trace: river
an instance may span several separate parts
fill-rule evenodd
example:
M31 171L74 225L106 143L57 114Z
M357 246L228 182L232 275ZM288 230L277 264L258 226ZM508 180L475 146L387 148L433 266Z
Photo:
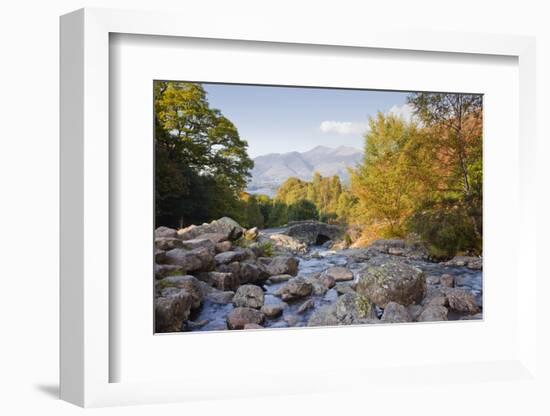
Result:
M267 328L280 328L305 326L314 310L322 306L336 302L339 294L337 288L353 282L338 282L336 287L330 289L323 295L312 294L310 298L314 303L314 307L302 313L298 313L298 309L306 299L287 303L283 303L280 298L273 294L287 282L268 284L263 285L265 293L264 304L284 304L283 315L275 319L267 319L262 325ZM306 254L296 256L299 260L298 275L304 277L319 273L333 266L346 266L354 275L354 279L358 280L359 272L367 265L361 262L357 262L344 251L334 251L318 246L311 246ZM406 262L419 268L425 272L426 276L440 276L444 274L449 274L453 276L455 281L455 287L469 291L475 296L477 305L482 308L482 272L478 270L472 270L465 267L453 267L442 264L419 260L406 259L402 258ZM194 318L195 322L208 321L205 325L193 329L197 331L205 331L225 329L225 321L228 314L233 308L233 304L217 304L206 299L198 314ZM461 316L449 311L448 320L460 320ZM378 309L377 314L381 315L382 311Z

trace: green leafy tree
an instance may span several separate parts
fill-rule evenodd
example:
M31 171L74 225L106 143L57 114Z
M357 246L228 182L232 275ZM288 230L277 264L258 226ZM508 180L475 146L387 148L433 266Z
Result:
M318 219L318 213L315 204L311 201L304 199L302 199L292 203L288 208L288 220L291 221L314 220Z
M235 126L217 110L210 107L203 87L196 83L164 81L154 81L155 128L155 164L156 222L160 225L182 226L200 221L213 219L218 215L228 215L237 211L239 203L239 194L246 185L253 163L247 154L247 142L241 139Z
M257 200L254 195L248 195L245 201L246 207L246 227L250 228L254 227L263 228L264 224L264 218L262 214Z

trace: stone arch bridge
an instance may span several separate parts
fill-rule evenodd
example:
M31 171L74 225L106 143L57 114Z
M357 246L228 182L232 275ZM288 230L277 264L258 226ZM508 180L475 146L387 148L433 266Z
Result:
M334 241L343 237L343 228L339 226L316 221L302 221L300 222L296 222L290 223L284 234L288 235L300 241L309 245L321 245L330 240Z

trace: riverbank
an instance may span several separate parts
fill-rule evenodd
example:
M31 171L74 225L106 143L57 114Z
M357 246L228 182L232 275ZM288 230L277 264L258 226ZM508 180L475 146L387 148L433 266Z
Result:
M482 259L469 257L457 258L445 263L430 262L421 247L398 240L381 240L364 249L330 250L329 246L337 246L338 231L323 223L311 223L305 227L261 231L244 229L231 219L223 218L212 223L176 231L162 227L156 230L155 319L157 332L201 331L236 329L283 328L292 327L437 321L482 318ZM324 246L315 245L320 241L324 242Z

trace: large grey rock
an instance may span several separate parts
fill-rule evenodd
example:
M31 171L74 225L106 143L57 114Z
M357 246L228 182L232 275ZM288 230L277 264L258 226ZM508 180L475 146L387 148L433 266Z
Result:
M185 270L180 266L176 265L164 264L155 264L155 278L157 279L161 279L167 276L172 275L180 275L185 274Z
M183 323L189 318L189 316L193 300L191 295L186 291L181 289L176 292L166 297L157 297L155 300L155 332L178 332L182 330Z
M440 281L441 285L445 287L452 288L454 285L454 278L452 275L448 274L443 274L442 276L441 274Z
M310 317L308 321L307 326L313 327L320 326L336 326L340 324L336 315L336 304L332 304L323 306L315 310Z
M200 248L193 250L188 250L177 248L166 252L165 259L166 263L179 266L187 273L197 271L207 271L212 269L214 264L214 258L212 254L208 249Z
M213 286L220 290L225 291L234 291L241 285L239 277L230 272L229 273L225 272L219 272L213 271L208 273L211 280Z
M223 252L216 255L215 257L215 261L217 265L226 264L233 263L231 262L239 261L243 258L243 254L242 252L234 251L226 251L228 252Z
M393 302L389 302L384 310L383 314L380 321L387 323L398 323L411 322L412 320L407 308L397 303Z
M211 292L207 295L207 298L210 302L218 304L231 304L235 293L232 291L224 291L216 290Z
M154 253L155 259L155 263L160 264L164 263L166 259L166 256L165 251L157 249L156 248Z
M227 322L229 329L244 329L244 326L248 324L256 324L258 325L262 323L264 319L263 313L256 309L245 307L237 307L230 312L227 317Z
M446 289L444 292L447 298L450 309L451 309L457 312L470 314L471 315L475 315L481 311L477 305L475 297L471 293L461 289Z
M207 238L203 238L203 236L197 238L189 240L181 241L180 239L181 247L185 249L190 250L201 248L207 248L211 253L215 253L215 244L211 240Z
M243 284L250 283L254 283L258 284L264 282L268 276L261 273L260 269L257 265L249 263L240 263L240 283Z
M323 274L324 275L333 278L335 282L337 282L348 281L353 280L354 277L352 272L346 268L344 267L338 266L334 266L336 267L331 267L326 270Z
M275 318L281 315L283 311L284 307L285 304L281 303L277 304L266 304L261 307L261 311L266 317L271 318Z
M289 301L301 298L308 296L312 293L313 286L303 278L297 277L290 280L275 293L275 295L280 296L283 301Z
M269 277L269 281L274 284L285 282L291 279L292 277L291 275L287 274L283 274L281 275L277 275Z
M160 250L170 250L175 248L179 248L183 247L182 242L179 238L165 237L155 238L155 247Z
M310 276L306 278L305 279L306 282L312 285L312 291L315 295L320 296L325 294L329 289L328 285L324 284L330 282L326 281L322 281L319 276Z
M353 294L348 293L340 296L336 302L336 308L335 313L339 323L343 325L368 323L368 320L372 320L377 319L375 307L369 299L361 295L355 293Z
M192 308L195 309L200 307L204 295L204 291L200 281L193 276L189 275L185 275L183 276L169 276L164 278L159 282L162 288L166 288L171 287L180 289L184 289L191 296L192 302Z
M229 241L221 241L223 242L216 243L215 246L215 252L217 253L221 253L229 251L233 250L232 249L232 243Z
M258 309L262 307L264 303L264 292L259 286L247 284L239 287L235 294L233 298L233 304L237 307L246 307L251 308Z
M307 253L307 244L304 243L290 236L283 234L275 234L265 235L260 232L259 236L257 237L257 241L263 244L269 244L273 247L275 252L281 253L302 254Z
M234 220L228 217L224 217L207 224L203 224L198 226L192 225L186 228L177 231L178 236L183 240L193 239L204 234L222 234L224 239L235 240L242 236L244 229Z
M275 256L271 261L267 267L267 273L271 276L286 274L289 274L293 276L296 276L298 269L299 260L292 256Z
M447 314L448 316L448 310L444 306L438 305L429 305L424 308L416 320L420 322L447 321L448 319Z
M356 290L360 294L365 296L370 299L377 305L383 308L390 302L396 302L402 305L407 306L421 301L426 291L426 280L423 272L417 268L397 260L390 260L383 263L379 266L371 266L366 268L360 275Z
M155 238L162 238L166 237L171 238L176 238L177 236L177 231L174 229L168 227L162 226L155 229Z

